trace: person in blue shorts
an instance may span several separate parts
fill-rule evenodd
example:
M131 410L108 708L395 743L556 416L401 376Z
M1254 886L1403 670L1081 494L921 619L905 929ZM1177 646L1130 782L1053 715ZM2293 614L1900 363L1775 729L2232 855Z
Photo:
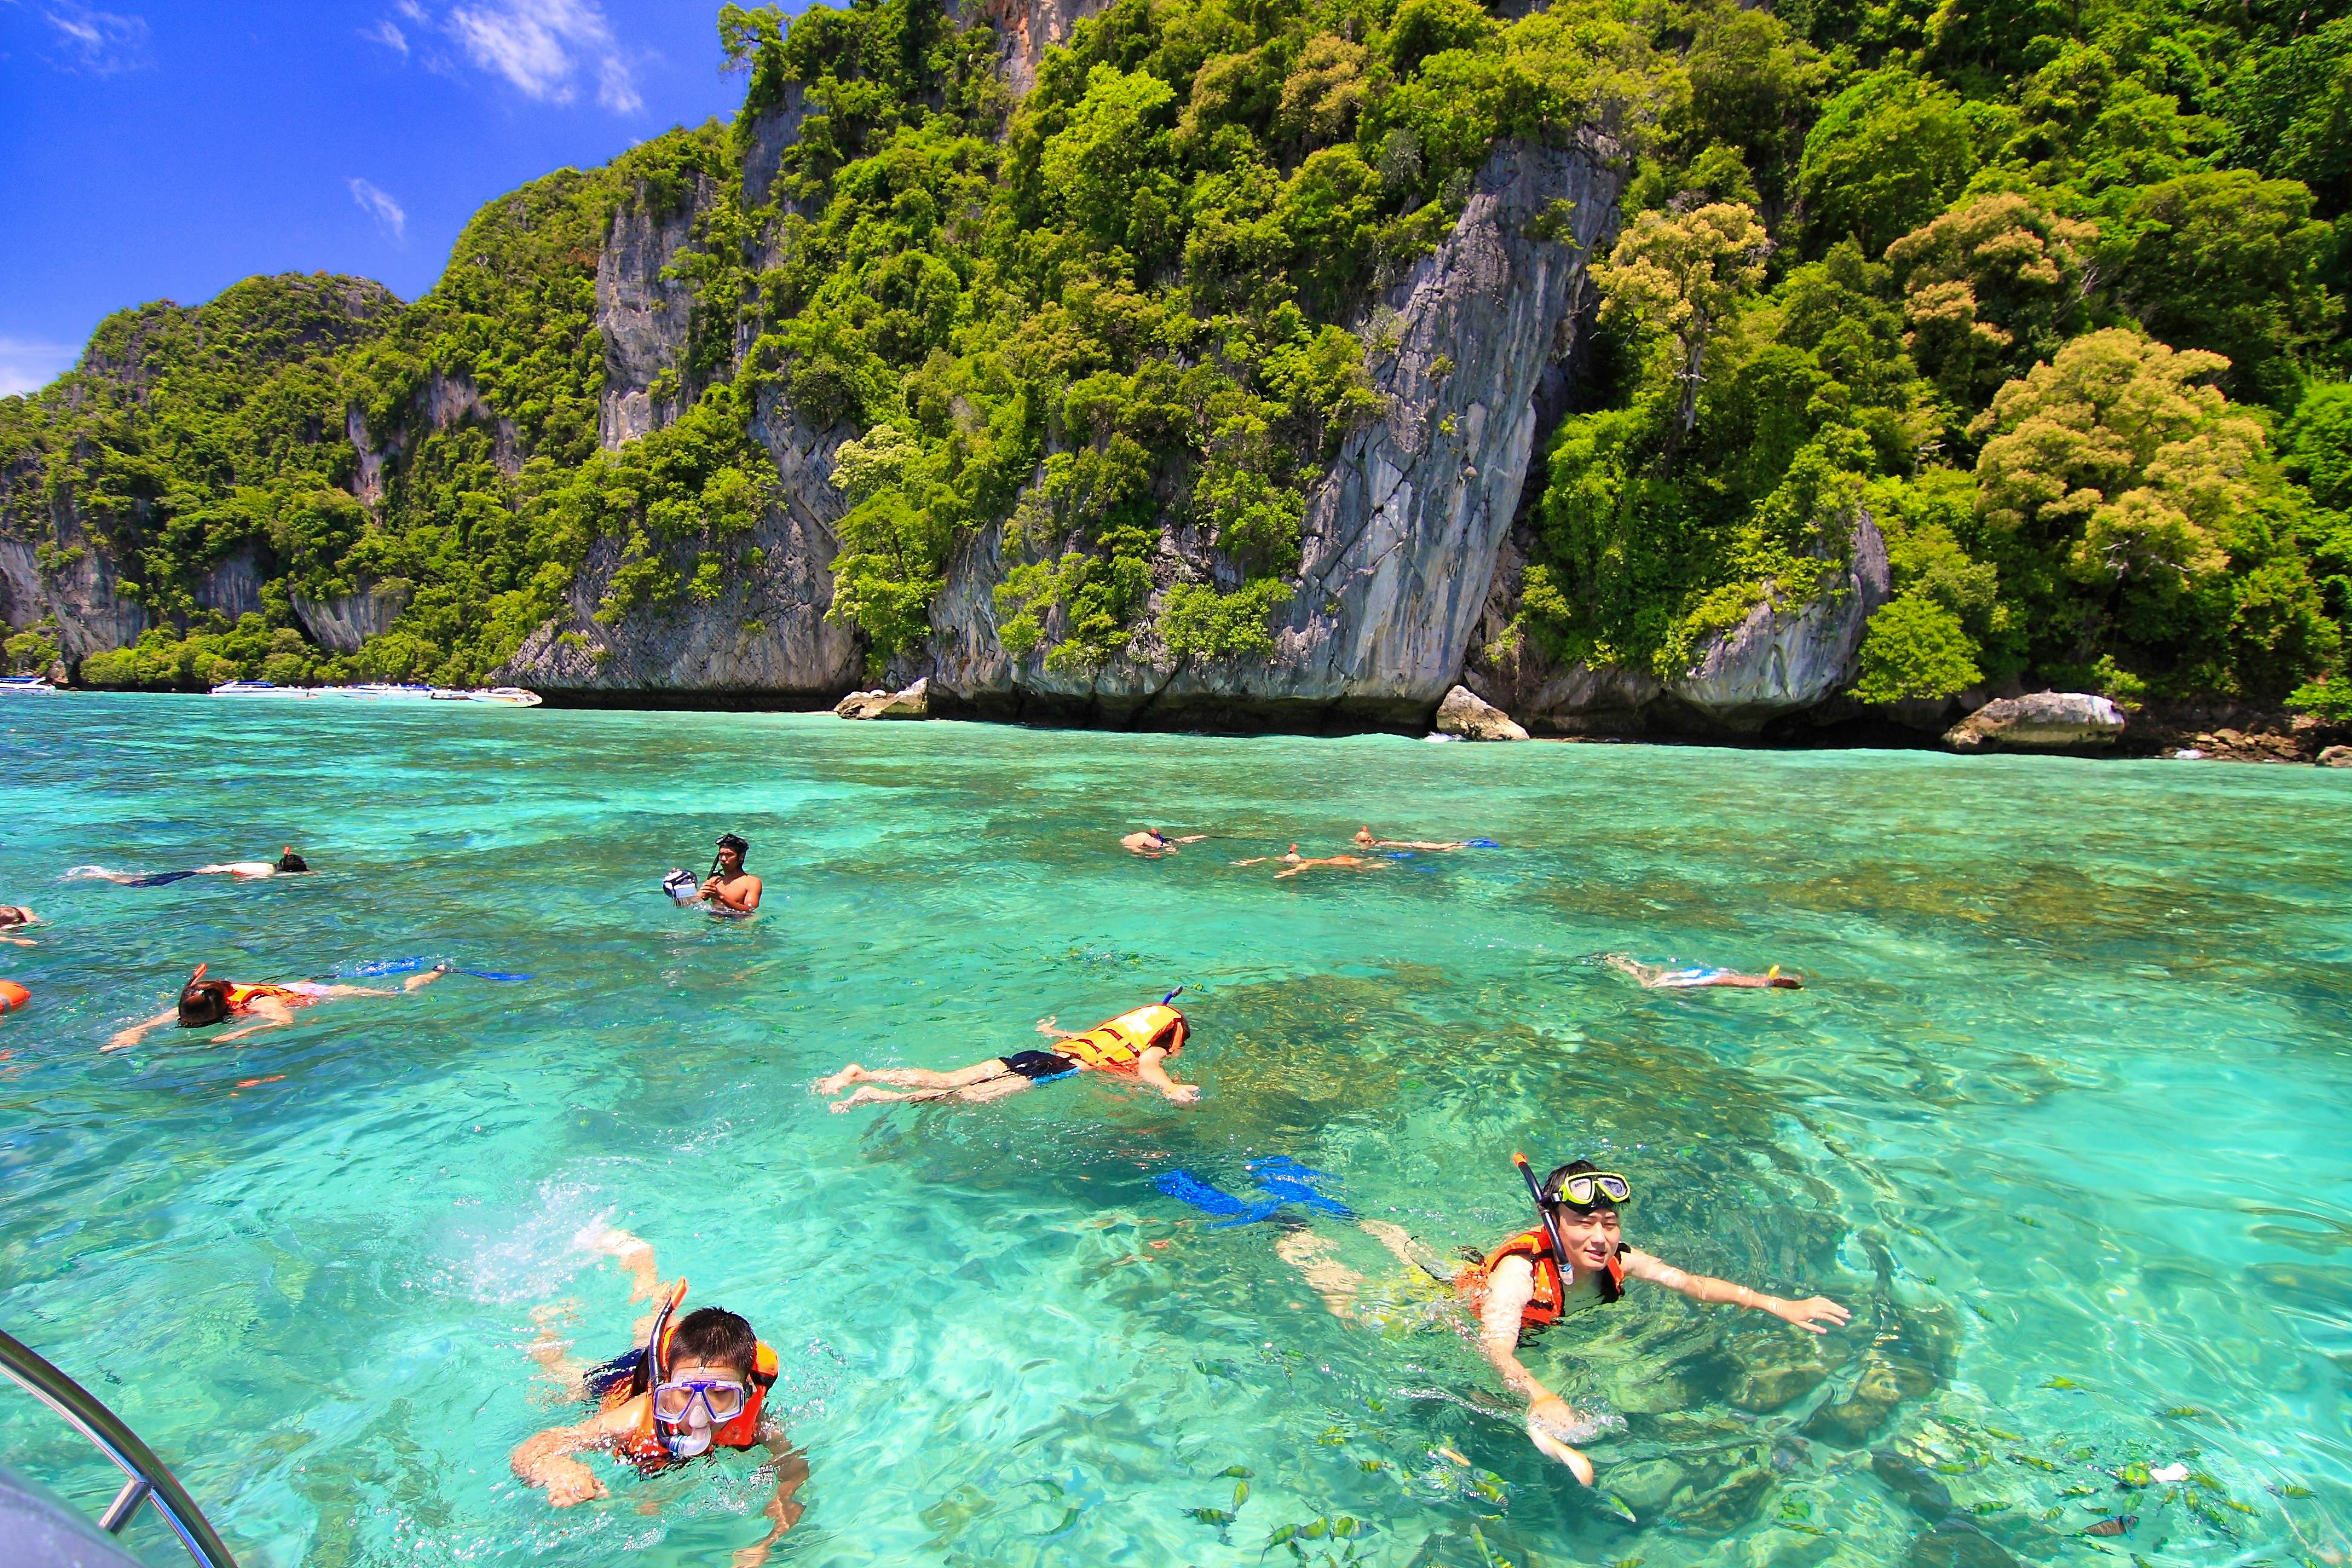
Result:
M1724 968L1643 964L1622 953L1606 955L1605 962L1612 967L1633 978L1646 989L1675 990L1706 988L1802 989L1801 980L1783 973L1775 964L1763 975L1746 974Z

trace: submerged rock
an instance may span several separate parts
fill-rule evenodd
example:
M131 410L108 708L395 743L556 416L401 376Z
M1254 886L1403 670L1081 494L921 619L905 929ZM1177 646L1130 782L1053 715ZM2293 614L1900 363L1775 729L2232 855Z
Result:
M1947 1519L1916 1542L1908 1560L1909 1568L2021 1568L2018 1559L1975 1526L1958 1519Z
M2046 750L2111 744L2124 731L2127 722L2120 709L2107 697L2084 693L2042 692L1990 702L1946 732L1945 742L1955 749L1972 752L1989 745Z
M835 705L833 712L840 718L857 721L921 719L929 718L928 679L919 679L908 687L897 691L878 689L851 693Z
M1438 710L1434 725L1439 731L1477 741L1525 741L1530 738L1526 731L1501 710L1457 685L1448 691Z

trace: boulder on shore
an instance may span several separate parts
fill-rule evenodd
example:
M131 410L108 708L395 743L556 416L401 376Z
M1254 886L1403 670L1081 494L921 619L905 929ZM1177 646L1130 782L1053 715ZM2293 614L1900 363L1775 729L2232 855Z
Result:
M2111 699L2089 693L2042 692L1990 702L1946 731L1945 742L1959 751L1977 751L1989 745L2042 750L2111 744L2126 729L2126 717Z
M1458 684L1448 691L1437 711L1435 725L1438 731L1476 741L1528 741L1529 733L1500 710L1484 700Z
M897 692L882 689L850 693L833 709L836 716L848 720L908 719L924 719L928 717L928 677Z

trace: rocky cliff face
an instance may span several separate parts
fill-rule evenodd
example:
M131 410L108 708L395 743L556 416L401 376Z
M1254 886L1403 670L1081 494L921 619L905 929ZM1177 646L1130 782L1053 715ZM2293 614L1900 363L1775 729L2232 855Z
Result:
M604 384L600 402L599 436L602 447L612 450L656 428L672 409L657 405L650 389L656 378L679 365L688 337L690 289L660 275L689 240L695 213L713 197L705 182L698 180L690 203L660 217L650 213L642 198L625 202L614 219L599 258L595 287L596 316L604 350Z
M1000 42L1001 75L1016 96L1026 94L1035 83L1037 70L1048 48L1066 42L1075 25L1107 9L1110 0L986 0L978 14L996 29Z
M1336 463L1309 496L1297 584L1270 657L1204 662L1175 658L1147 631L1118 662L1089 676L1049 672L1040 653L1014 661L996 639L992 590L1003 574L1000 537L991 530L958 563L934 611L928 673L935 709L1118 722L1424 722L1459 676L1538 436L1536 394L1547 366L1566 353L1588 289L1584 261L1613 228L1621 174L1611 148L1598 142L1568 149L1510 143L1492 155L1450 237L1391 292L1383 334L1395 345L1371 365L1386 416L1348 436ZM1174 556L1208 554L1184 524L1171 522L1163 540L1160 591L1174 580ZM1565 226L1540 222L1572 203Z
M1781 719L1817 708L1853 680L1867 620L1890 596L1890 568L1883 538L1869 513L1857 510L1851 517L1825 519L1818 529L1817 555L1842 560L1843 565L1811 598L1792 599L1769 584L1741 625L1702 644L1689 668L1672 679L1622 666L1556 665L1531 644L1491 648L1473 663L1465 684L1540 732L1580 735L1639 733L1754 735ZM1514 538L1496 573L1481 633L1496 639L1515 609L1525 541Z
M754 429L776 462L786 499L758 523L750 543L761 552L761 565L740 570L715 601L631 615L609 625L596 621L596 610L621 563L622 544L609 537L596 543L572 585L566 614L537 629L499 674L499 680L581 696L652 698L668 694L739 695L747 699L830 703L854 683L864 665L863 642L849 629L825 618L832 601L831 564L839 549L835 528L845 508L829 480L835 452L846 432L812 433L773 395L763 401ZM678 546L671 564L691 574L691 546Z
M14 629L54 623L58 647L68 663L134 642L152 622L143 607L115 594L116 572L107 559L82 536L69 501L58 508L62 554L44 570L30 542L0 534L0 622Z

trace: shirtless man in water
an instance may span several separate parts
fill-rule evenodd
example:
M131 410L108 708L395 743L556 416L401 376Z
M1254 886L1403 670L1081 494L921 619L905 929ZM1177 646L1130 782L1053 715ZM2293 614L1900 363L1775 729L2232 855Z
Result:
M1802 984L1797 977L1782 974L1779 965L1772 965L1764 975L1746 974L1720 968L1643 964L1624 954L1608 954L1604 960L1611 967L1633 978L1646 989L1679 990L1714 987L1756 989L1774 988L1802 989Z
M1148 858L1155 858L1177 852L1175 846L1201 842L1207 835L1194 835L1171 838L1156 827L1148 827L1140 831L1125 836L1120 840L1121 846L1131 853Z
M226 875L236 880L259 880L283 874L308 873L309 864L289 846L285 846L278 860L215 863L189 869L141 875L110 870L94 865L76 867L68 871L67 877L103 879L123 886L137 887L163 886L203 875Z
M762 880L743 869L749 842L730 832L717 841L717 869L701 885L699 900L714 906L713 913L747 914L758 910L763 889Z

